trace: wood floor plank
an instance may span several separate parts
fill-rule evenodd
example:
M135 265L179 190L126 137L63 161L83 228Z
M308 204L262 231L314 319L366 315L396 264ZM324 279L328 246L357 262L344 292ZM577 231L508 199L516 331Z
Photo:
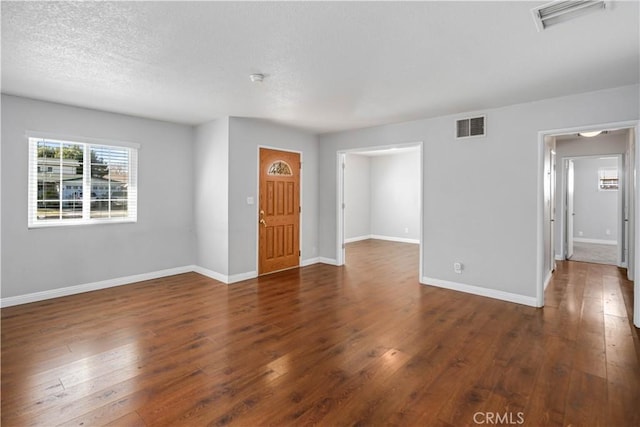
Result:
M604 426L609 425L607 418L607 414L609 407L607 403L608 397L606 380L600 377L589 374L573 368L571 375L569 388L567 396L564 420L564 425L587 426Z
M320 264L277 273L227 286L193 272L104 290L2 309L1 405L0 420L3 426L55 425L110 426L248 426L349 425L448 426L473 425L500 415L502 421L518 421L521 413L525 425L640 425L636 402L640 401L640 334L631 321L633 285L618 267L575 262L559 262L546 292L545 308L539 309L418 284L418 246L367 239L347 246L347 266L337 267Z
M545 338L542 347L543 352L540 371L533 388L531 398L525 410L527 424L538 426L564 426L564 415L573 362L572 356L573 350L571 342L561 337L550 336Z
M107 427L147 427L146 423L140 417L136 412L131 412L105 425Z

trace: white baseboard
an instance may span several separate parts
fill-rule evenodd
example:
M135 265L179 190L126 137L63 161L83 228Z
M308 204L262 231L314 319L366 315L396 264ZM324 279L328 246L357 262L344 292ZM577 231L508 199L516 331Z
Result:
M321 263L336 266L338 266L337 260L323 257L318 257L318 262Z
M592 239L590 238L573 238L574 242L587 243L599 244L608 245L617 245L618 242L615 240Z
M34 302L76 294L103 289L149 280L155 279L168 276L185 273L194 271L194 266L185 266L168 269L147 273L128 276L73 286L26 294L12 297L1 298L0 303L0 307L6 307Z
M318 257L313 257L315 258L311 258L303 260L300 261L300 267L304 267L315 264L320 262L320 258Z
M194 271L205 276L223 283L228 284L236 283L241 281L251 279L257 277L257 272L253 271L249 272L232 275L225 275L203 267L197 266L193 266L193 271Z
M561 255L555 255L555 260L560 261L562 261L566 259Z
M378 235L371 235L370 238L373 239L390 241L404 243L418 244L420 243L419 239L413 239L397 237Z
M457 291L496 299L534 307L538 306L536 298L507 292L454 282L427 277L423 277L421 281L422 285L429 285Z
M102 281L61 288L27 294L11 297L0 298L0 307L6 307L34 302L66 296L124 285L180 274L191 272L195 272L225 284L231 284L250 279L256 278L259 275L254 271L232 275L225 275L206 268L195 265L190 265L147 273L116 278ZM317 257L301 261L300 266L305 266L317 263L323 263L333 265L337 265L336 260L321 257Z
M225 283L230 284L231 284L246 280L252 279L258 277L258 275L257 271L252 271L250 272L242 273L229 276L228 277L228 281Z
M344 240L345 243L351 243L364 240L372 239L390 241L402 243L420 244L419 239L413 239L398 237L370 234L372 235L366 235L350 238Z
M349 238L345 238L344 243L351 243L359 241L371 239L373 237L370 235L362 235L364 236L360 236Z
M228 276L200 266L194 265L193 267L193 271L197 273L226 284L228 280Z

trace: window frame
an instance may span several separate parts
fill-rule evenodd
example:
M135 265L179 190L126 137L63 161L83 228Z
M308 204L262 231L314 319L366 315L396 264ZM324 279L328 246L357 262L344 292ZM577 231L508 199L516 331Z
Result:
M620 172L618 167L612 166L603 166L598 168L598 191L605 192L618 191L620 183ZM611 182L611 188L603 187L604 182L610 180L615 180L615 184ZM607 178L607 172L615 171L616 178Z
M36 228L61 227L85 225L124 223L137 223L137 206L138 196L137 185L139 144L118 141L55 135L37 132L27 132L28 160L28 189L27 194L28 204L27 221L29 229ZM38 219L38 143L43 141L65 144L81 145L83 150L82 197L82 216L77 218ZM91 218L91 200L92 196L91 169L91 152L93 148L127 150L128 155L127 172L127 215L107 218ZM62 210L62 189L60 189L59 202Z

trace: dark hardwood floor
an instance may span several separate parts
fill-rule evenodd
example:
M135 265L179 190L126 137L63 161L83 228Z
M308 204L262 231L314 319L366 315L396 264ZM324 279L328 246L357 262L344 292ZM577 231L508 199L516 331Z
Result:
M538 309L418 284L418 246L372 240L349 244L346 268L318 264L228 286L194 273L2 309L1 426L57 425L170 426L191 425L328 425L505 425L640 426L640 335L631 322L632 284L624 278L624 271L612 266L562 261L546 293L546 308Z

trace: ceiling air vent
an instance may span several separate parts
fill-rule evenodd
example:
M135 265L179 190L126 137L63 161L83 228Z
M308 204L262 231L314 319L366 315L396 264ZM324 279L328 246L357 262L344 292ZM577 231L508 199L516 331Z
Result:
M469 118L457 120L456 125L456 138L462 138L478 136L485 136L485 116L478 116L480 117Z
M538 31L541 31L552 25L558 24L596 10L605 10L608 6L609 1L581 0L573 0L571 1L555 1L542 5L531 10Z

